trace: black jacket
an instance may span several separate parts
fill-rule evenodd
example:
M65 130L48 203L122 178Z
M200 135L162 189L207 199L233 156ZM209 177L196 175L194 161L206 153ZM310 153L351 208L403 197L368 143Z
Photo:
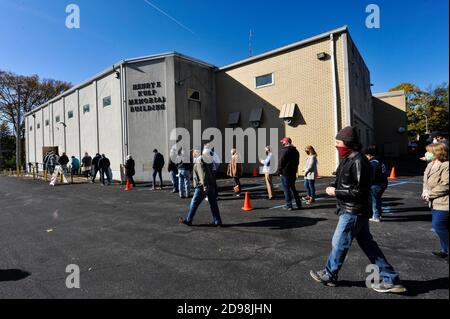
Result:
M101 158L101 157L99 154L97 157L97 155L93 158L92 162L92 166L93 164L94 168L98 170L100 168L99 166L99 162Z
M165 163L163 155L160 153L156 153L154 156L153 164L152 168L158 170L163 168Z
M294 146L290 145L281 149L279 159L278 169L277 173L286 177L296 177L298 170L300 155L298 151Z
M132 159L128 159L125 164L126 174L127 177L133 177L135 174L135 161Z
M69 163L69 159L67 155L62 155L59 159L59 164L63 165L67 165Z
M106 157L102 157L101 159L100 157L99 163L99 165L98 163L100 169L105 170L109 168L110 166L110 160Z
M82 163L84 167L90 167L92 164L92 158L89 156L84 156L82 160Z
M170 159L169 158L168 171L168 172L172 172L173 171L176 175L178 172L177 165Z
M371 182L372 170L371 165L365 156L358 152L354 152L348 157L341 161L336 172L336 180L330 185L336 188L336 195L338 212L341 213L345 212L370 218L372 216L371 195Z

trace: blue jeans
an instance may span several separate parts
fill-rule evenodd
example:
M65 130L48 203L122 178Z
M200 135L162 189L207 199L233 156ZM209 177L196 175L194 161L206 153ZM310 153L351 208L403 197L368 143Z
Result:
M441 246L441 251L447 254L449 253L449 233L448 229L449 211L436 210L432 210L432 226L435 231L439 237Z
M110 168L105 168L107 169L100 169L100 180L102 184L105 184L105 176L106 174L106 179L108 183L108 184L112 184L111 183L112 178Z
M379 219L382 215L382 196L386 188L380 185L372 185L371 188L372 206L373 214L373 218Z
M304 185L307 191L307 195L314 199L315 197L315 180L305 179L304 181Z
M222 224L222 223L215 193L216 192L214 187L209 188L207 193L205 193L202 186L195 188L193 198L192 198L187 218L186 219L187 222L192 222L198 208L205 197L208 196L208 200L213 218L214 224Z
M339 216L339 220L332 241L332 250L329 256L326 266L326 270L331 277L336 281L338 277L338 273L344 262L345 258L354 238L356 239L360 247L369 259L372 264L376 264L379 268L380 272L379 275L386 283L398 284L399 280L399 275L395 272L393 267L389 264L378 245L374 240L369 229L369 222L367 218L344 212Z
M285 198L286 203L286 207L291 208L292 208L292 197L291 192L292 192L298 208L301 208L302 204L301 205L301 200L296 189L295 184L296 178L295 176L291 177L288 177L281 175L281 182Z
M188 170L181 169L178 171L179 179L179 193L180 197L189 197L190 195L190 190L191 186L190 181L190 171Z
M171 180L173 187L173 188L172 192L174 193L178 192L179 185L178 187L178 181L177 172L173 171L171 171L169 172Z

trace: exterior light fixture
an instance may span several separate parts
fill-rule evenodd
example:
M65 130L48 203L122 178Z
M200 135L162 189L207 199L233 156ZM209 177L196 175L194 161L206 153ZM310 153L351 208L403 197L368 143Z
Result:
M114 77L117 79L121 78L120 77L120 72L119 71L115 71L114 73Z
M317 54L317 58L322 61L327 60L328 56L329 55L325 52L321 52Z

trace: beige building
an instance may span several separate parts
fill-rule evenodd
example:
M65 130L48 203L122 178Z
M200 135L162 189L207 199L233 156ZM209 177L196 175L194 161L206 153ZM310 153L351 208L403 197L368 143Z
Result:
M174 143L167 138L174 127L184 127L192 134L192 120L202 120L202 128L217 127L222 133L228 128L278 128L279 137L290 136L301 153L300 173L305 161L304 147L312 144L318 153L320 176L330 176L339 163L333 140L338 130L348 125L357 125L364 147L378 142L386 155L403 155L407 144L406 135L397 129L401 126L406 128L402 91L372 98L369 70L354 43L346 26L340 28L219 68L196 59L174 52L131 59L121 61L27 114L26 119L26 144L27 162L42 162L45 147L57 147L59 152L80 157L86 152L93 154L100 152L110 156L114 178L120 178L120 165L124 163L127 154L132 154L136 160L136 180L150 180L152 151L155 147L168 158L170 146ZM244 167L250 173L256 164L249 163ZM227 154L229 150L222 149L222 154ZM257 148L257 144L247 146Z
M220 68L216 75L218 124L222 128L232 124L244 127L250 126L250 117L252 112L262 108L260 127L278 127L281 135L290 137L301 153L300 173L305 160L304 148L308 145L313 145L318 153L319 165L319 174L324 176L329 175L336 169L338 162L337 154L334 144L334 137L339 130L347 125L358 125L364 146L375 142L375 135L370 78L370 74L349 33L346 26L272 51ZM239 123L230 123L229 114L239 112L240 118Z

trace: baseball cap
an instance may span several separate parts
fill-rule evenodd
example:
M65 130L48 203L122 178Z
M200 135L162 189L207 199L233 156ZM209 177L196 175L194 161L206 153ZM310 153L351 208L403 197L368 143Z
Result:
M291 144L292 142L292 141L289 137L285 137L281 139L280 142L281 143L287 143Z

